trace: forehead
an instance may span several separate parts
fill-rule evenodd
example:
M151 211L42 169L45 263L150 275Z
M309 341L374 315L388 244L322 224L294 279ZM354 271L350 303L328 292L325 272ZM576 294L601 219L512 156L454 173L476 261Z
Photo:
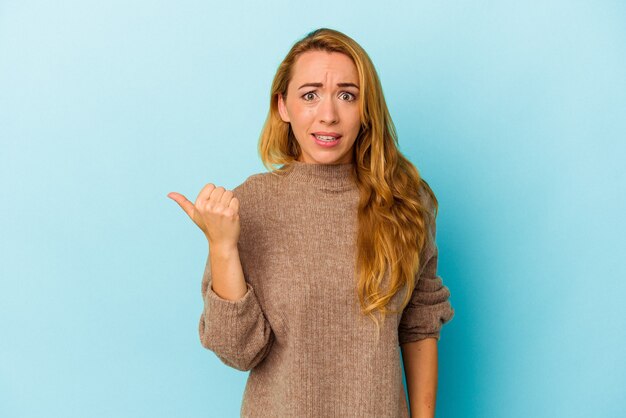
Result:
M337 52L319 51L307 51L299 56L294 64L292 78L294 80L306 82L323 82L329 76L337 80L335 82L352 82L358 85L358 73L355 65L350 57L342 53Z

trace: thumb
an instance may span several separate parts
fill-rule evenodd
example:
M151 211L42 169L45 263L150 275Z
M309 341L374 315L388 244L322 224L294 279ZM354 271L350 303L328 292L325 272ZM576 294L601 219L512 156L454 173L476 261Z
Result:
M194 204L188 200L185 196L176 192L170 192L167 196L176 202L187 214L194 221L194 216L195 208Z

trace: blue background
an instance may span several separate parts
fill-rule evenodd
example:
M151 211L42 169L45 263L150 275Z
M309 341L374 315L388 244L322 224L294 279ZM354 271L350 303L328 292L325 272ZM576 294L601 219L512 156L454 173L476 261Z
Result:
M264 171L255 147L268 110L270 82L279 63L295 41L320 25L341 30L363 45L376 65L400 140L401 150L416 164L439 198L438 238L441 275L451 290L456 317L444 328L439 346L438 417L625 417L626 269L621 259L625 252L626 6L621 1L447 2L294 2L118 1L0 1L0 186L2 193L0 287L0 417L236 417L247 374L227 367L199 344L198 322L202 307L200 284L208 249L204 235L166 194L175 190L193 200L208 181L232 189L251 174Z

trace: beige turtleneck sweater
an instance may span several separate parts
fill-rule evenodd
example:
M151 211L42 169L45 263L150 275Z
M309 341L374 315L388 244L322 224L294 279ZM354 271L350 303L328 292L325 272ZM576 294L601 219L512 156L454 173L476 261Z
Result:
M220 298L211 288L210 258L207 259L201 287L204 304L199 326L201 344L216 354L224 364L242 371L250 370L241 407L241 417L338 417L407 418L408 414L400 357L400 344L428 337L440 338L440 327L454 316L449 290L437 274L437 253L434 218L430 226L431 233L422 255L423 262L411 301L402 314L392 314L386 318L377 342L375 324L359 312L354 268L357 219L358 189L351 175L352 163L335 165L311 164L295 161L285 176L268 172L251 175L232 191L240 202L241 230L238 249L248 291L241 299L233 301ZM398 309L404 292L397 292L388 308ZM389 275L387 271L384 284L388 283Z

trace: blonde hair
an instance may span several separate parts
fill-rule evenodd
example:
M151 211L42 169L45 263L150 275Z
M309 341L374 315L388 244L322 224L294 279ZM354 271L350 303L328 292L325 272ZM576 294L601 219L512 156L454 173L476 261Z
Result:
M420 265L420 254L425 245L428 232L428 216L436 217L438 202L429 186L421 177L415 166L399 152L396 131L387 107L378 75L368 55L356 41L341 32L327 28L321 28L311 32L294 44L278 68L271 87L270 108L260 136L258 150L264 165L271 172L279 174L285 171L291 162L298 158L301 151L289 124L281 119L278 110L278 94L286 95L294 64L302 53L313 50L343 53L352 59L358 72L360 91L359 106L361 127L353 148L354 176L359 188L357 255L355 268L358 273L357 291L362 313L369 316L380 331L380 325L374 314L377 309L384 320L385 314L401 312L408 303L416 283L416 274ZM405 285L407 290L399 311L393 311L386 308L388 303ZM388 266L391 266L389 287L385 289L380 288Z

